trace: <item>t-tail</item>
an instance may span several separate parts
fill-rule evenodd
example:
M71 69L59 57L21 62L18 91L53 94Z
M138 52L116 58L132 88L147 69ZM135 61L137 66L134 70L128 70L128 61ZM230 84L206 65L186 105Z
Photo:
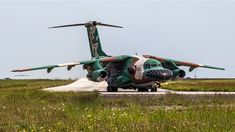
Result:
M91 55L92 58L100 56L108 56L103 50L101 44L99 36L97 27L96 27L97 25L101 26L105 26L118 28L122 28L123 27L114 25L106 24L100 22L93 21L86 23L74 24L58 26L50 27L51 28L60 28L64 27L81 26L85 26L87 29L88 36L90 49Z

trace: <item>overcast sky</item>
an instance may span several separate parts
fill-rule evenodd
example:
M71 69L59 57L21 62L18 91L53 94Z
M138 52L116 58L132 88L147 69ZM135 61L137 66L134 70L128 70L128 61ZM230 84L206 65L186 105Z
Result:
M77 66L67 73L66 68L54 69L51 74L46 74L46 70L21 73L11 73L11 69L48 65L90 59L90 54L86 29L83 27L79 27L59 29L48 29L47 27L58 25L86 22L92 20L100 21L104 23L120 25L125 28L120 29L105 27L98 27L102 45L105 52L111 55L117 55L124 54L131 55L136 53L141 54L148 54L181 60L221 67L225 67L227 71L221 71L199 68L188 74L188 68L182 68L187 70L187 76L208 77L235 77L235 5L235 1L193 1L184 1L180 0L166 1L161 1L131 1L127 2L123 1L116 2L108 1L82 1L78 2L72 1L17 1L0 1L0 62L0 78L8 77L15 78L22 78L18 75L28 75L23 78L76 78L85 76L86 72L82 70L82 66Z

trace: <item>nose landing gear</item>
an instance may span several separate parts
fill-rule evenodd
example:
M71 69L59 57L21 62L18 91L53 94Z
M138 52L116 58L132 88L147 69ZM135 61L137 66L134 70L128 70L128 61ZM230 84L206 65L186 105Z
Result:
M161 87L161 84L157 82L155 82L152 84L152 88L150 88L151 90L151 92L157 92L157 89Z

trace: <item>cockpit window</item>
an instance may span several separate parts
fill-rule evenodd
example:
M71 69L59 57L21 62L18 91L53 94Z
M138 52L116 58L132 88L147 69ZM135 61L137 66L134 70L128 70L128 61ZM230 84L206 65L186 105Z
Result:
M145 64L144 67L146 69L150 69L150 64Z
M157 67L159 65L155 64L151 64L151 67Z
M161 63L157 63L151 62L153 63L146 63L144 66L145 69L149 69L158 67L162 67Z

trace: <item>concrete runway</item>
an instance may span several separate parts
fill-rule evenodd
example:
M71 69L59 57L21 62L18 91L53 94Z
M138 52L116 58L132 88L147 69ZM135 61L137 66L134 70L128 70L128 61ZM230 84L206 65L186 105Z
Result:
M163 89L158 88L158 92L137 92L136 90L132 90L118 89L118 92L107 92L106 90L107 84L105 81L101 82L93 82L86 79L88 78L82 78L70 84L62 86L54 87L43 89L44 90L54 92L52 91L61 92L67 92L71 91L76 92L92 91L96 90L100 92L102 95L107 96L111 96L130 95L162 95L171 94L190 95L235 95L235 92L212 92L194 91L175 91Z

